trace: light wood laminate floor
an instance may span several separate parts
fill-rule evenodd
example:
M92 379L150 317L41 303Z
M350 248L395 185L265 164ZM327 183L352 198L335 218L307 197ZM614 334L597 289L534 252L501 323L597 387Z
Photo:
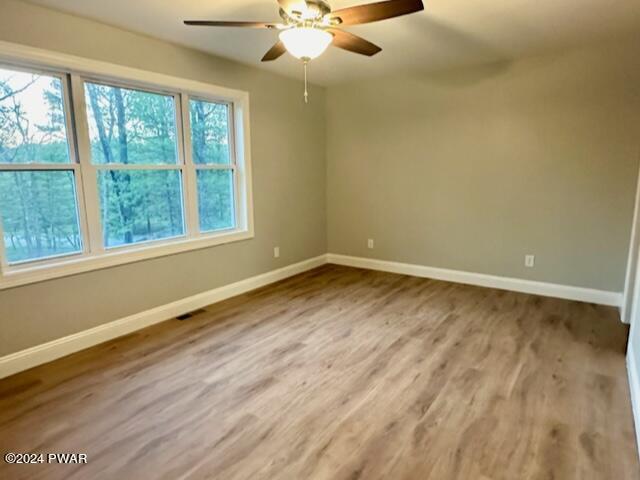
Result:
M640 478L624 359L627 332L614 308L336 266L327 266L209 307L188 321L169 321L0 381L0 451L5 452L86 452L88 465L0 465L1 479L288 479L430 479L499 480L544 479L615 480Z

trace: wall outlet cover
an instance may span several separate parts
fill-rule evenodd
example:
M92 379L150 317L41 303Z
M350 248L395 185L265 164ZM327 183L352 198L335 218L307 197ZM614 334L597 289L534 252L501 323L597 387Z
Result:
M533 268L535 264L535 256L530 254L526 255L525 256L525 267L529 268Z

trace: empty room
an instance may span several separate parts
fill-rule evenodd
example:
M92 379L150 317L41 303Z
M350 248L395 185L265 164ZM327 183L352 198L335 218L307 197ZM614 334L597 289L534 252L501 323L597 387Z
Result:
M0 0L0 480L625 480L640 479L640 2L632 0L382 0Z

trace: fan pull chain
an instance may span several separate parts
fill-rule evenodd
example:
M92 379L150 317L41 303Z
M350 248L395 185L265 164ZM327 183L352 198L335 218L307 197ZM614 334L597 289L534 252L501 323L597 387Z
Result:
M307 72L308 60L303 60L304 70L304 100L307 105L308 102L308 91Z

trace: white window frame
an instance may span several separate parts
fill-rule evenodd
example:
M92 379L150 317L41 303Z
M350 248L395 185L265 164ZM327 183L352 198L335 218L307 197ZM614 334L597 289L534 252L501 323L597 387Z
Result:
M19 69L26 69L62 78L67 118L67 134L70 144L71 164L43 164L11 165L12 170L36 170L41 169L74 170L76 178L76 193L83 252L11 265L5 262L4 241L0 241L0 290L46 280L148 259L254 238L250 140L249 96L247 92L166 75L0 41L0 64ZM104 249L99 213L97 173L102 167L91 163L86 106L83 81L93 81L126 88L134 88L173 96L176 116L176 137L179 163L169 168L182 170L185 236ZM236 227L232 229L200 233L198 221L196 167L192 158L189 124L189 98L228 104L231 165L217 165L197 166L197 169L227 169L233 172Z

